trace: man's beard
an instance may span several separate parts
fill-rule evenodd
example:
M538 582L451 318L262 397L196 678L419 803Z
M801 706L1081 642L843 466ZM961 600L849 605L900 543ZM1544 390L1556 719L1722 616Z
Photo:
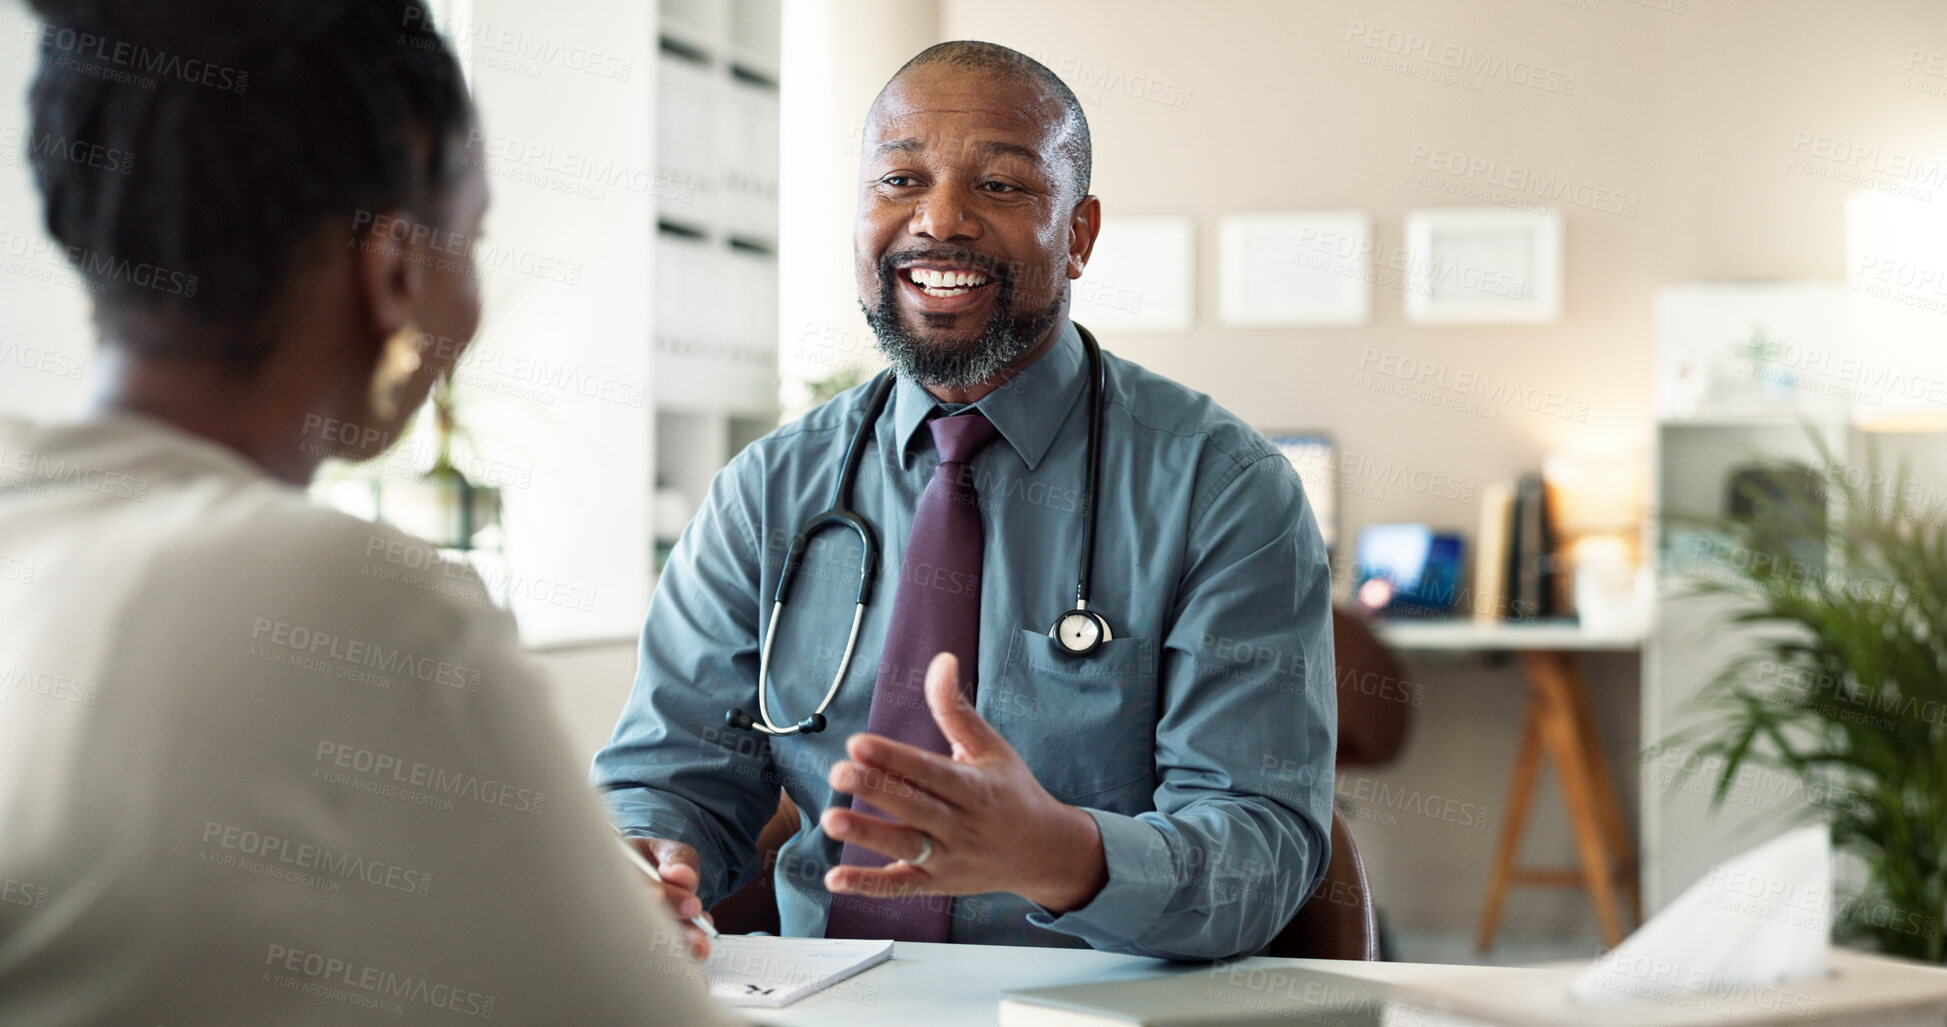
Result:
M1066 288L1043 310L1020 314L1013 312L1014 271L983 261L978 268L993 278L997 292L989 320L977 338L957 347L932 343L910 331L901 320L894 296L899 272L889 254L879 262L880 295L876 307L861 300L861 307L876 338L878 347L897 371L930 388L964 390L992 381L1021 356L1040 344L1060 316ZM950 323L950 317L920 314L923 323L938 317ZM941 257L946 254L921 253L918 258ZM965 255L956 253L950 259L959 259ZM900 254L902 260L913 254Z

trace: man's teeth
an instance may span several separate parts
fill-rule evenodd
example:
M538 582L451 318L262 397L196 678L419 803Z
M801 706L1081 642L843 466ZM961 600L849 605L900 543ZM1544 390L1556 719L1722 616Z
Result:
M966 271L944 271L922 268L913 268L908 271L911 281L929 295L940 296L954 296L963 294L974 288L987 284L989 278L981 273Z

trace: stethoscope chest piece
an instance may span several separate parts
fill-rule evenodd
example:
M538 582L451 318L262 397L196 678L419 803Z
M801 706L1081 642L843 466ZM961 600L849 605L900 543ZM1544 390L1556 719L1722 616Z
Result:
M1066 611L1057 620L1049 632L1049 637L1054 639L1063 652L1074 657L1083 657L1094 653L1102 644L1113 640L1113 634L1105 618L1100 613L1083 608Z

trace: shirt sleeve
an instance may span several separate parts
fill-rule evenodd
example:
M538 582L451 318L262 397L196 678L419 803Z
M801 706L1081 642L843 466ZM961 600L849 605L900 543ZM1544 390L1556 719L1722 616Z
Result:
M759 870L756 839L777 808L780 783L765 736L724 726L727 706L745 706L756 696L762 542L739 497L752 494L742 479L756 474L748 460L738 460L715 477L706 502L676 544L655 590L641 638L637 678L610 742L594 759L592 781L604 794L612 820L629 835L673 839L695 847L701 864L700 898L706 908L743 885Z
M1032 923L1079 937L1100 950L1177 959L1219 959L1259 952L1287 924L1321 879L1328 861L1336 723L1329 568L1314 516L1292 468L1274 452L1243 464L1192 524L1184 573L1159 669L1162 701L1154 745L1158 776L1154 811L1131 816L1090 808L1102 835L1109 881L1088 905L1064 915L1030 914Z

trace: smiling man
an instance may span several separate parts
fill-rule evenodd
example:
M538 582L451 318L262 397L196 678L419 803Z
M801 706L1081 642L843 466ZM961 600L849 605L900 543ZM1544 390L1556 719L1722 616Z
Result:
M993 43L950 42L923 51L896 74L873 103L865 132L855 239L859 299L894 376L850 391L747 448L722 474L671 556L647 616L635 689L594 772L616 822L663 871L667 899L683 917L699 912L761 872L756 839L786 791L802 813L774 868L783 928L790 935L1077 946L1182 959L1222 958L1261 950L1312 892L1327 861L1336 713L1327 560L1293 468L1259 436L1207 398L1104 352L1069 317L1071 282L1083 275L1100 226L1087 122L1072 92L1040 63ZM841 518L808 535L800 530L833 507L855 510L864 530Z

